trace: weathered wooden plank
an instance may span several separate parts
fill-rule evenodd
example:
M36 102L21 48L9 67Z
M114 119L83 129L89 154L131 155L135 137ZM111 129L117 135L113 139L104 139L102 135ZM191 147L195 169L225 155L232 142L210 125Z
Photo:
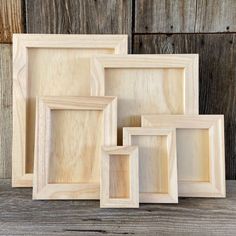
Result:
M199 93L200 114L225 114L225 134L226 156L226 173L227 179L236 179L236 137L235 133L236 127L236 48L236 34L185 34L163 35L136 35L134 38L134 53L198 53L200 62L199 63L200 72L199 85L200 95Z
M131 22L132 18L131 16L132 0L85 0L26 0L26 26L28 33L54 33L77 34L131 34Z
M208 32L236 32L236 1L234 0L170 0L140 0L135 2L135 33L179 33Z
M182 235L236 235L236 181L227 181L227 199L221 199L180 198L179 204L141 204L139 209L99 209L99 201L32 201L32 190L23 188L10 188L10 181L5 180L0 182L0 234L3 235L89 235L118 235L122 234L135 235Z
M0 0L0 42L3 43L11 43L12 41L12 34L15 33L19 33L24 31L24 26L23 22L24 22L23 16L22 5L22 0Z
M11 175L11 155L12 133L12 61L11 63L12 57L12 50L11 45L4 44L0 44L0 178L9 178Z

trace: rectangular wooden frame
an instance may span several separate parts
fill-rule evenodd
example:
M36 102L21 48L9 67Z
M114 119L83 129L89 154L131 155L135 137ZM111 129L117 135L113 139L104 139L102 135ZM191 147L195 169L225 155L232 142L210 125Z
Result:
M142 115L142 127L154 127L159 128L170 127L178 129L208 129L209 131L209 182L185 181L179 181L179 196L188 197L226 197L225 180L225 163L224 140L224 115L190 115L186 116L176 115L172 116L162 115Z
M27 114L29 87L29 81L28 72L29 68L28 53L28 49L65 49L98 50L102 49L113 50L115 54L127 54L127 43L128 35L68 35L54 34L56 35L48 34L14 34L13 37L13 133L12 156L12 187L32 187L32 177L33 175L26 170L26 151L27 141L26 137L27 127ZM90 90L87 95L83 89L83 94L74 93L70 95L68 90L62 90L67 94L55 93L54 89L52 94L42 94L47 96L51 95L56 96L90 96ZM74 86L74 90L78 88ZM30 127L30 129L34 129L34 127ZM58 81L53 84L58 84Z
M127 147L119 146L114 146L112 147L103 147L102 152L101 178L100 185L101 183L100 192L100 208L139 208L139 186L138 163L138 146L125 146ZM124 155L129 157L129 183L130 187L129 192L129 198L110 198L110 165L112 156L122 156ZM120 162L118 167L123 167Z
M140 203L178 203L178 197L177 174L177 169L176 146L176 138L175 129L171 128L167 129L153 128L131 127L123 128L123 141L124 145L132 145L132 136L167 136L167 152L168 158L167 163L168 189L168 193L144 193L140 192ZM140 152L139 150L139 162L141 158ZM139 165L139 169L142 168L140 164ZM139 183L140 185L140 180ZM139 149L140 150L140 146Z
M116 145L116 138L117 134L116 129L117 103L116 97L69 97L65 98L55 97L44 97L37 100L36 123L35 152L34 174L33 187L33 199L99 199L100 189L100 178L98 178L98 183L84 183L68 184L48 183L49 176L50 141L51 129L50 123L52 110L82 110L103 111L103 145ZM100 163L99 159L98 163Z
M118 96L118 145L122 145L122 127L141 127L141 114L198 114L198 54L174 54L172 55L125 55L103 56L97 56L93 58L91 68L92 78L91 89L92 95L97 96ZM109 81L114 81L113 83L106 80L109 76ZM123 73L120 72L122 68ZM124 82L119 81L123 79Z

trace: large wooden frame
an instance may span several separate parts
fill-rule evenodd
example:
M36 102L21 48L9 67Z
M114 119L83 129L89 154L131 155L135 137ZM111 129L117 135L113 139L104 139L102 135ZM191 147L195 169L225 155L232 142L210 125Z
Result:
M123 129L123 141L124 145L137 145L139 148L139 179L140 203L178 203L177 169L176 146L176 138L175 129L171 128L167 129L149 128L138 128L131 127ZM149 140L143 140L149 137ZM158 138L158 140L154 138ZM137 138L139 139L135 140Z
M100 208L135 208L139 207L139 185L138 162L138 146L125 146L127 147L119 146L115 146L111 147L103 147L102 152L101 170L100 193Z
M99 199L100 189L100 172L101 150L102 145L116 145L116 139L117 135L116 131L117 99L114 97L69 97L65 98L55 97L45 97L37 100L36 123L35 152L33 191L33 199ZM69 120L67 120L61 111L69 113ZM89 113L94 111L100 114L91 120L94 115ZM76 178L70 174L74 171ZM80 115L75 117L75 113Z
M119 100L118 105L118 145L122 145L122 127L141 127L141 114L198 114L198 54L174 54L172 55L129 55L101 56L97 56L93 59L91 68L93 81L92 86L92 95L97 96L117 96Z
M142 118L142 127L155 127L157 128L172 127L177 129L177 151L178 165L179 187L179 196L190 197L226 197L225 182L225 163L224 140L224 115L195 115L181 116L143 115Z
M13 37L13 136L12 159L12 187L32 187L32 182L34 137L35 113L35 96L90 96L90 59L93 55L102 54L127 54L127 35L71 35L29 34L14 34Z

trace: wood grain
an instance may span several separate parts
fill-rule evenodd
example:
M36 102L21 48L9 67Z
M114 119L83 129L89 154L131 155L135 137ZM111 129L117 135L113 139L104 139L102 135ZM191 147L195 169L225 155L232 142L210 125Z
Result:
M90 83L94 85L91 90L92 95L97 95L118 96L118 145L122 145L122 127L139 127L141 124L141 114L198 114L198 55L184 55L130 55L122 56L118 55L114 56L97 56L93 58L91 67L93 79L97 83Z
M178 170L178 182L179 196L190 197L225 197L225 162L224 139L224 119L223 115L161 115L142 115L142 127L171 128L176 128L177 138L177 148Z
M236 34L200 34L196 35L192 34L177 34L175 35L137 35L134 39L134 52L143 54L144 53L199 53L199 67L200 71L199 80L199 109L200 114L224 114L225 120L225 134L226 156L226 179L236 179L236 138L235 134L236 126L236 71L235 67L236 61Z
M174 0L176 1L168 0L140 0L135 2L135 32L138 33L198 33L205 32L203 33L216 32L236 32L236 1L232 0Z
M0 43L11 43L12 41L12 34L15 33L19 33L24 32L24 25L23 20L24 22L22 0L0 0Z
M139 165L138 146L125 146L127 147L119 146L111 146L109 147L103 147L102 150L101 168L100 199L100 207L105 208L139 208Z
M13 155L13 186L18 187L32 186L33 157L34 155L34 134L35 120L35 100L36 96L90 96L90 88L91 84L90 75L90 63L91 59L94 54L127 54L127 35L80 35L24 34L15 34L13 41L13 108L13 147L12 151Z
M139 165L140 203L178 203L177 165L176 136L175 129L162 128L142 127L124 127L123 130L123 146L133 145L137 145L139 148Z
M99 199L100 175L101 149L102 145L116 145L117 139L117 134L116 130L117 126L116 118L117 114L117 99L114 97L89 97L45 97L37 98L35 130L35 139L33 191L33 199Z
M85 0L87 1L79 0L26 0L26 29L28 33L75 34L131 34L131 13L132 1L128 0Z
M0 183L0 234L5 235L13 235L17 233L19 235L71 235L91 236L96 235L160 235L174 236L193 235L202 235L231 236L236 234L236 181L227 181L227 198L223 199L179 198L179 204L140 204L140 209L99 209L99 201L32 201L32 190L28 188L11 188L10 180L1 180Z
M11 45L4 44L0 44L0 178L11 178L11 158L12 136L12 50Z

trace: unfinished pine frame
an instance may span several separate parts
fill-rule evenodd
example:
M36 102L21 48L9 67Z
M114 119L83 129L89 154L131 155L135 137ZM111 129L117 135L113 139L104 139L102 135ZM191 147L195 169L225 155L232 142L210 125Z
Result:
M225 178L225 162L224 139L224 115L190 115L186 116L176 115L172 116L156 115L142 115L142 127L149 127L162 128L169 127L176 128L177 140L178 179L179 185L179 196L188 197L226 197Z
M12 187L32 187L32 181L34 148L35 106L35 96L90 96L90 77L90 60L93 55L102 54L127 54L127 35L63 35L59 34L55 35L45 34L14 34L13 37L13 136L12 159Z
M141 114L198 114L198 54L175 54L173 55L130 55L98 56L94 57L92 61L91 70L93 80L92 85L91 95L98 96L118 96L118 145L122 145L122 127L141 127Z
M116 145L117 137L116 127L117 121L117 97L43 97L37 100L36 113L36 124L34 173L33 188L33 199L99 199L100 193L100 172L101 150L102 145Z
M150 128L143 128L127 127L123 129L123 140L124 146L131 145L137 145L139 148L139 190L140 194L139 203L178 203L177 169L176 146L176 138L175 129L171 128L166 129Z
M100 208L139 208L139 182L138 159L138 146L125 146L127 147L119 146L115 146L111 147L103 147L102 150L101 170L100 193Z

